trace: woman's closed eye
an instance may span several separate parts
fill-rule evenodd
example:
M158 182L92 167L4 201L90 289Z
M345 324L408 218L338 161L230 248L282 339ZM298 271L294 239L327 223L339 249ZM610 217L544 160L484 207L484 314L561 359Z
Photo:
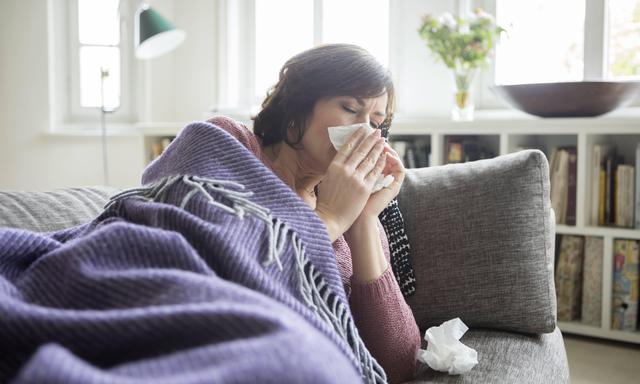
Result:
M344 106L343 104L342 109L351 114L356 114L360 113L355 109L348 106ZM375 129L378 129L380 125L380 124L377 123L373 121L371 121L370 124L371 127Z
M353 114L357 114L358 112L358 111L350 107L346 106L342 106L343 109L347 112Z

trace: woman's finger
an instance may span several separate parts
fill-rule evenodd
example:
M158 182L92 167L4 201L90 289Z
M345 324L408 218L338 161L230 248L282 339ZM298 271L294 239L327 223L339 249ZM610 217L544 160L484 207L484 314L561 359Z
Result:
M356 146L365 136L367 131L365 127L360 127L352 134L344 145L338 150L334 160L340 163L345 163L349 158Z
M384 144L382 141L378 141L371 149L368 154L360 163L356 168L356 172L360 174L364 177L373 170L380 158L383 151Z
M386 145L385 143L385 149L384 149L386 153L389 153L395 157L400 160L400 157L396 151L387 143Z
M365 179L368 182L374 183L378 179L386 165L386 161L388 157L386 153L383 153L378 159L373 168L366 176Z
M388 155L387 159L386 166L383 172L385 175L390 174L392 174L400 172L404 173L405 168L401 160L390 152L384 152Z
M379 130L375 130L375 131L368 135L365 140L360 143L350 155L346 163L348 165L352 167L352 169L358 169L361 164L375 147L379 143L383 143L384 141L380 136ZM380 147L376 156L374 160L374 165L377 158L382 150L382 147Z

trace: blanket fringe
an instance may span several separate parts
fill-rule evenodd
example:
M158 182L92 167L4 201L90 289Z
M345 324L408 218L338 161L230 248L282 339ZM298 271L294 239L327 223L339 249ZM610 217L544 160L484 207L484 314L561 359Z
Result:
M266 257L262 262L263 267L268 267L275 262L279 270L283 269L280 257L284 249L285 239L282 231L287 229L279 219L274 220L270 214L270 210L252 202L249 198L254 194L250 191L244 191L244 185L228 180L222 180L186 175L179 175L165 177L147 186L125 190L111 197L104 207L106 210L120 200L134 197L153 202L164 203L167 191L169 187L181 181L192 189L182 198L179 207L183 210L194 195L201 193L209 203L228 213L235 215L243 219L248 212L266 223L269 231L268 238L269 245ZM211 192L219 193L231 202L231 206L215 200Z
M111 197L105 206L105 210L122 199L135 197L150 201L163 203L168 188L180 181L191 188L179 204L183 210L192 197L200 193L213 205L231 214L235 214L242 219L248 213L265 222L268 233L269 249L265 259L260 263L266 268L275 262L281 272L283 268L280 258L286 246L287 235L291 234L298 273L298 288L304 303L337 333L349 346L357 360L361 375L366 383L387 383L386 374L367 349L359 335L354 322L347 308L332 291L321 274L306 256L302 241L295 232L285 222L271 216L270 210L252 202L249 198L254 194L250 191L244 191L244 185L231 181L183 175L165 177L148 186L126 190ZM231 206L215 200L211 194L214 191L232 202Z
M354 322L346 307L333 292L321 274L307 258L301 240L293 230L291 232L299 275L299 290L305 303L338 334L348 344L358 361L361 375L366 383L386 383L387 379L384 370L373 357L365 346L358 332Z

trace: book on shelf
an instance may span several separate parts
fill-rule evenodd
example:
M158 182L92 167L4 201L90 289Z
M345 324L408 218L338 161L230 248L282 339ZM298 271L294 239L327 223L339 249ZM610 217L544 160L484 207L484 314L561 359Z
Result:
M590 224L594 226L601 225L598 220L600 216L601 184L604 186L604 172L603 174L604 159L611 151L612 146L608 144L597 144L593 146L591 170L592 174L591 191L591 201ZM602 196L602 202L604 202L604 196Z
M164 151L170 144L174 137L161 137L163 138L155 139L151 144L151 160L153 160L161 155Z
M604 239L601 237L585 236L584 250L583 271L582 281L581 322L584 324L598 327L601 325L602 307L603 256L604 248Z
M613 282L611 312L612 321L611 328L616 330L633 331L637 329L639 285L639 245L637 240L616 239L614 242L614 251Z
M462 143L448 140L447 149L447 164L456 163L463 163L463 156Z
M412 145L408 145L406 149L405 160L405 165L406 163L408 168L417 168L417 160L416 156L415 149Z
M567 225L576 226L576 208L577 186L577 151L575 147L570 147L566 149L569 155L568 159L569 163L568 168L567 204L565 214L565 224Z
M392 140L394 141L389 141L389 144L396 152L401 160L402 160L406 168L407 165L405 159L406 154L406 150L408 142L406 141L400 141Z
M606 172L603 166L600 170L599 184L598 205L599 206L598 213L598 225L603 227L606 223L605 204L606 206Z
M556 224L576 225L576 200L577 178L577 152L576 147L557 147L552 150L550 165L551 199L552 207L556 215Z
M636 157L635 176L635 228L640 230L640 142L636 145L635 159Z
M582 260L584 244L584 237L571 235L562 235L560 242L560 250L558 263L555 275L555 281L557 300L557 317L559 321L570 321L579 320L581 315L582 283Z
M429 162L429 155L430 149L424 147L420 147L414 152L415 159L416 165L417 163L418 168L427 167L430 165Z
M614 200L615 212L614 221L616 226L624 228L634 228L634 208L634 185L635 171L633 166L622 164L617 167L615 175L615 202Z
M455 136L457 137L448 136L446 142L446 163L462 163L495 157L495 153L475 136Z
M430 156L431 149L429 144L420 141L398 140L393 140L388 143L398 154L406 168L416 168L427 167L431 165L431 154Z
M616 183L615 172L618 166L621 161L620 156L615 153L611 153L605 160L605 196L604 209L605 213L604 222L605 225L615 225L615 198L616 196L615 191Z
M590 223L602 226L614 226L624 228L640 228L636 226L635 219L638 201L638 191L636 187L638 167L630 164L625 164L624 157L617 153L615 146L599 144L593 147L592 172L591 215Z

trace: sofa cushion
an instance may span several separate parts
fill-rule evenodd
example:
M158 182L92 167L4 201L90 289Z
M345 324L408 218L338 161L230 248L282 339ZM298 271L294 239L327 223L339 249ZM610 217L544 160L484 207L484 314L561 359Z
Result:
M478 352L478 364L470 371L461 375L449 375L445 372L434 371L428 365L420 363L415 380L410 382L415 384L440 383L543 383L553 384L569 382L569 369L564 344L560 330L556 327L554 332L540 335L528 335L508 332L481 330L470 330L462 337L461 341Z
M99 187L88 187L68 188L44 192L0 192L0 227L9 227L25 229L40 232L45 232L58 230L84 223L93 219L99 214L110 195L115 194L118 190L114 188L97 186Z
M408 170L398 201L406 222L416 280L416 294L407 298L419 326L422 330L459 316L469 327L490 328L528 333L552 332L556 326L556 302L553 272L555 222L550 204L550 190L548 163L544 154L536 150L528 150L491 159L467 163Z

